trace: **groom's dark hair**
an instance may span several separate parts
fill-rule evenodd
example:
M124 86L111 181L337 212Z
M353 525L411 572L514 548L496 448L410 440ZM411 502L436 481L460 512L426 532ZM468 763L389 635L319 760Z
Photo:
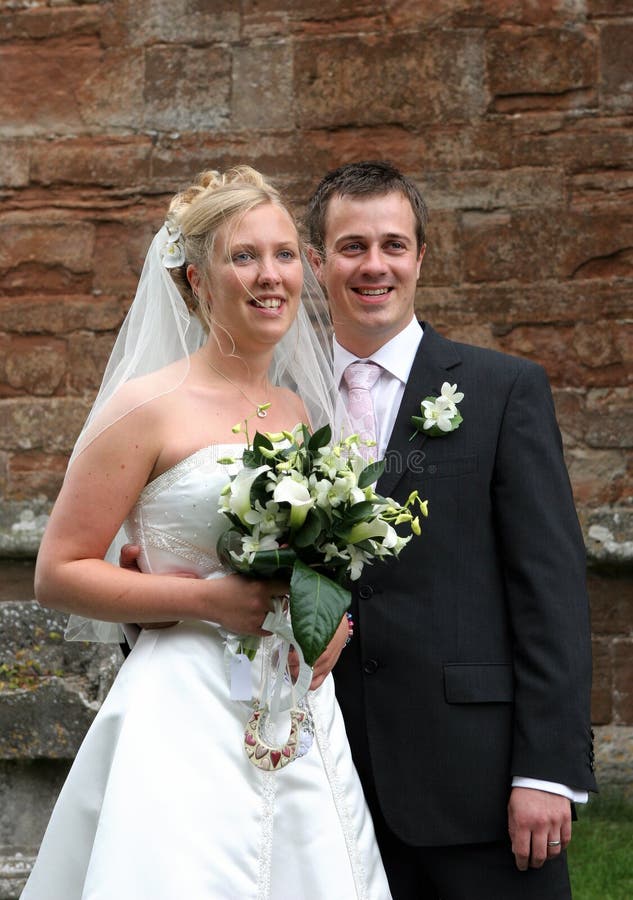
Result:
M325 230L327 210L330 200L335 196L367 197L384 195L395 191L403 194L410 202L415 218L416 238L419 252L425 242L425 231L428 220L428 211L424 200L416 184L390 163L385 161L363 161L343 165L327 173L321 181L309 201L304 219L310 245L323 257L325 256Z

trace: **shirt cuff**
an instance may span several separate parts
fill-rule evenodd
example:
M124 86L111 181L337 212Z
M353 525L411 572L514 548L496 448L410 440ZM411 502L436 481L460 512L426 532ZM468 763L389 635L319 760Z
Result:
M514 776L512 780L512 786L539 790L563 796L573 802L582 804L588 802L588 792L584 790L577 790L565 785L553 782L518 776Z

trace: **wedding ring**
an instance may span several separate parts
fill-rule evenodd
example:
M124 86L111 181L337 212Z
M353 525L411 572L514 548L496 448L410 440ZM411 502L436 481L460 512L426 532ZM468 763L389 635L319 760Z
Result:
M560 840L557 840L553 841L548 841L547 844L548 847L556 847L561 845L561 841Z

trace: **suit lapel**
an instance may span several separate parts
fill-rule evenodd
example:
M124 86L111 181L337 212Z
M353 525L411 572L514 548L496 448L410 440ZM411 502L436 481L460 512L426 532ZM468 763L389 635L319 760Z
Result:
M419 450L428 438L423 434L416 432L410 418L415 415L419 416L421 403L427 396L438 396L443 382L450 379L449 371L462 363L455 344L440 335L428 324L421 323L424 330L424 335L414 361L406 386L386 452L386 468L377 485L378 492L387 496L391 494L401 477L409 467L409 455Z

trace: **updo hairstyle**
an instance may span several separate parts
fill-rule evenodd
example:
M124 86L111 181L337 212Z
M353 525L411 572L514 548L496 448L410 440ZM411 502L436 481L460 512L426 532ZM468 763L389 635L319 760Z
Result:
M188 265L195 265L203 282L208 279L209 263L218 229L237 217L241 217L260 205L270 202L284 209L296 225L294 217L283 201L278 191L257 171L251 167L243 165L232 168L222 174L214 170L208 170L201 173L194 183L174 197L169 206L168 221L180 228L184 239L185 261L181 266L168 270L189 309L199 318L206 330L209 330L209 314L205 304L195 295L186 274Z

